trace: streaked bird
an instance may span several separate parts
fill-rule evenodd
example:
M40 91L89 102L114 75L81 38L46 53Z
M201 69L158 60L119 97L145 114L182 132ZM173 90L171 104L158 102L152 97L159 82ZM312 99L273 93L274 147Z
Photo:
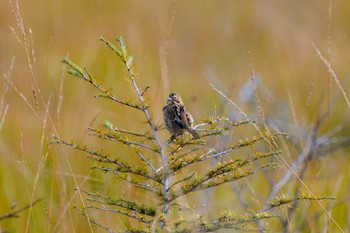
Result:
M166 104L163 108L163 114L165 126L170 133L174 136L182 135L186 131L190 133L195 139L199 139L200 137L199 136L192 127L193 127L193 119L191 115L186 109L180 96L176 93L170 93L167 99Z

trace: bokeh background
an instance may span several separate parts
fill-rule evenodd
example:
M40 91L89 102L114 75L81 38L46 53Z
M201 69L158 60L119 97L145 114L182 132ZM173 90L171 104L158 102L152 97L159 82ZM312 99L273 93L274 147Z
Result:
M214 85L232 99L249 115L259 120L259 109L250 85L251 67L255 75L260 104L269 124L289 133L291 137L282 144L286 161L292 164L305 146L309 133L322 115L322 122L317 134L325 136L325 145L336 140L344 143L338 148L314 157L309 163L304 178L307 185L316 195L336 197L336 201L323 202L330 214L345 232L350 230L349 197L349 149L346 142L349 136L349 106L315 49L316 46L331 64L346 95L349 95L350 25L350 6L347 0L274 1L231 1L227 0L163 1L99 1L34 0L30 1L0 0L0 54L1 90L0 189L0 216L8 212L15 200L18 209L39 198L44 199L31 210L23 211L18 218L8 219L0 222L0 230L11 232L90 232L86 219L72 207L81 205L81 199L75 190L76 185L103 193L117 193L128 194L128 187L120 188L117 180L90 170L93 163L82 154L61 146L49 146L47 140L57 133L62 138L104 147L111 151L118 150L128 158L127 150L112 144L107 144L89 136L86 129L92 125L97 126L109 121L117 126L136 130L143 126L144 119L131 110L93 97L97 92L86 84L67 75L64 65L60 61L65 55L84 67L121 96L135 98L133 90L125 77L125 72L111 52L99 41L100 35L112 41L118 35L122 35L131 53L135 58L139 87L150 86L151 115L155 122L162 123L162 107L169 91L178 91L197 122L216 112L225 115L235 115L234 108L223 101L210 85ZM295 231L293 227L307 223L310 228L300 227L303 232L341 232L317 204L305 204L300 207L299 214L289 232ZM99 217L117 229L126 225L126 220L110 214L101 213ZM250 182L251 195L269 192L265 182L260 182L258 176ZM233 203L232 193L225 189L215 194L212 201L226 199L235 210L242 209ZM277 182L289 168L281 166L272 179ZM280 193L294 193L296 179L291 178L289 187ZM219 202L218 206L212 204L213 211L218 212L229 203ZM272 229L281 230L279 224L271 224Z

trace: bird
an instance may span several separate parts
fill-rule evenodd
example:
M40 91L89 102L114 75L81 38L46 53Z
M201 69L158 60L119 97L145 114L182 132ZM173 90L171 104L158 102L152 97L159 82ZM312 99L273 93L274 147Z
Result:
M193 127L193 118L191 114L187 111L180 96L177 93L171 92L168 97L165 105L163 108L163 116L166 129L171 133L173 137L181 135L186 131L190 133L195 139L199 139L200 137L195 131L192 127Z

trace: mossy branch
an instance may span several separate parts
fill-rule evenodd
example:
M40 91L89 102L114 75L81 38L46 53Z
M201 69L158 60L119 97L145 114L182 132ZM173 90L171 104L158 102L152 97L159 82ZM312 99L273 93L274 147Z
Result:
M141 204L121 198L116 199L99 194L86 191L87 190L80 190L84 193L87 194L89 198L88 200L93 203L97 203L100 202L102 203L110 206L123 208L124 210L132 212L136 212L141 215L146 215L150 217L155 217L156 213L156 209L154 207L146 206L145 204Z
M170 185L168 189L169 191L173 189L174 187L175 186L184 182L186 182L190 180L196 176L197 175L193 172L183 178L177 181Z
M98 162L111 164L115 166L113 169L109 168L104 168L105 171L107 171L106 169L110 170L117 174L120 173L126 173L139 176L156 182L161 183L160 178L156 176L149 175L145 169L141 167L136 167L136 165L131 165L125 162L122 162L117 159L111 158L111 156L100 151L96 149L91 148L85 145L78 145L73 142L67 142L67 141L56 138L54 138L51 142L51 144L60 144L68 146L73 148L74 149L81 151L92 156L91 158L92 158Z
M318 197L316 198L310 195L306 194L305 194L298 197L290 197L286 196L276 197L272 202L268 203L268 205L264 210L263 208L262 212L265 212L274 208L291 204L294 202L302 200L308 200L312 201L321 200L335 200L335 198L333 197Z
M245 147L252 146L259 141L264 140L263 136L259 137L255 137L249 140L250 139L244 140L246 141L240 140L229 148L225 150L218 152L217 153L215 148L210 148L207 152L201 155L198 155L194 157L186 158L178 158L173 161L172 161L170 166L173 172L177 172L186 167L189 166L193 165L197 163L205 161L209 159L216 158L227 154L237 149L243 148ZM277 151L279 152L273 152L272 151L273 155L277 155L281 153L281 151ZM275 136L282 135L286 135L282 133L277 133L273 135Z
M254 212L248 212L244 214L236 214L230 211L223 211L219 217L212 219L208 221L202 216L197 217L197 219L192 220L188 220L181 218L177 219L174 223L172 227L171 232L183 233L186 232L214 232L221 229L229 229L239 231L257 231L259 230L250 225L250 224L255 222L259 220L266 219L276 218L276 216L270 215L266 213Z
M142 167L137 167L134 165L127 165L125 164L127 163L123 162L124 167L110 168L111 167L98 166L92 167L95 168L96 168L106 172L111 172L117 175L120 175L121 173L125 173L138 176L147 179L145 180L153 181L157 183L161 183L161 177L157 176L152 176L147 173ZM105 161L101 160L97 160L97 162L106 163L110 163L115 164L115 162Z
M131 131L125 130L126 129L121 129L114 127L113 126L110 122L105 122L104 125L105 128L112 131L117 134L126 135L128 135L145 139L145 140L150 139L150 140L154 140L154 137L149 134L149 132L143 133L139 133ZM88 129L92 129L94 128L90 128Z
M277 166L274 164L268 163L255 170L252 170L248 168L242 169L244 167L238 167L241 169L235 168L231 168L228 172L217 175L213 177L207 176L204 177L199 179L194 180L191 184L182 185L179 191L177 191L170 193L169 203L170 202L171 202L182 196L183 196L189 193L195 192L214 187L222 185L229 182L233 182L243 178L245 178L256 173L258 171L265 168Z
M71 61L68 57L63 57L62 62L68 66L68 73L85 81L89 83L103 93L103 94L98 95L95 97L103 97L123 105L140 110L143 110L143 107L138 104L133 103L129 100L123 100L114 96L111 92L111 89L105 87L90 75L87 70L80 67Z
M131 212L125 210L121 210L113 208L102 207L98 205L89 205L91 206L86 206L87 209L92 209L104 211L121 214L133 219L138 220L138 221L143 223L150 224L153 222L153 219L149 219L148 217L144 216L137 215Z
M157 148L152 148L148 146L145 144L133 141L131 141L126 137L116 133L112 132L101 132L101 130L93 128L88 128L89 131L92 132L91 135L96 136L102 139L113 141L116 141L129 146L133 148L133 147L137 147L149 150L150 151L157 153L159 153L159 149L158 151Z

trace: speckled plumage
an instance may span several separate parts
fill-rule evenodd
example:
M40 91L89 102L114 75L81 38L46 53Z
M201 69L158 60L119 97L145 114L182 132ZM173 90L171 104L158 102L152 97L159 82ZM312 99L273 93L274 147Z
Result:
M198 134L192 129L193 125L193 119L190 113L186 110L181 98L178 94L174 93L170 93L165 106L163 108L163 114L165 126L170 133L174 136L177 136L182 134L187 131L188 132L195 138L198 139L200 138Z

